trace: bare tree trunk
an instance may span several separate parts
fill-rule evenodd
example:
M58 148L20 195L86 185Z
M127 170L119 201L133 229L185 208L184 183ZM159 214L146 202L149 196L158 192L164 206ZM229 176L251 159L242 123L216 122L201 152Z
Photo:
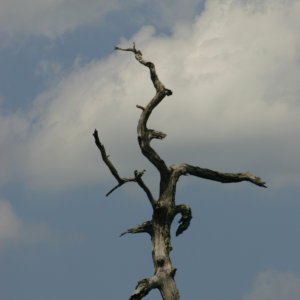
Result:
M172 91L168 89L162 84L157 75L154 64L143 59L141 51L137 50L134 43L133 47L125 49L116 47L116 50L132 52L135 56L136 60L150 70L150 77L156 91L155 95L145 108L137 104L137 106L142 112L137 125L138 142L142 153L154 166L160 173L159 199L154 199L153 195L142 179L145 170L141 171L134 170L134 177L121 177L109 158L104 147L100 142L97 130L94 133L95 142L101 153L102 159L118 182L118 184L108 192L106 196L127 182L136 182L144 191L152 207L153 211L152 219L134 228L129 229L120 236L129 233L149 233L152 243L152 255L154 267L154 276L140 280L129 300L138 300L143 298L153 289L159 289L163 300L179 300L180 296L174 279L176 270L172 265L170 258L170 253L172 249L170 231L172 222L177 214L182 215L176 232L176 236L180 234L188 228L192 217L191 208L184 204L176 205L175 201L176 185L181 175L191 175L224 183L229 183L247 181L262 187L266 187L264 182L259 178L249 173L223 173L186 164L178 164L167 166L163 160L150 145L151 139L162 139L166 137L166 133L147 128L147 122L154 108L167 96L172 96Z

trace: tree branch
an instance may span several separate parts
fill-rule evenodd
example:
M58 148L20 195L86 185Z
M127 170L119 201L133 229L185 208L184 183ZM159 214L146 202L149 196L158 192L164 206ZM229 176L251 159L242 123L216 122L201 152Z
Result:
M109 191L106 195L107 196L108 196L114 191L120 187L124 184L128 182L136 182L143 189L147 196L152 206L153 208L155 204L155 201L149 189L145 184L142 179L142 177L145 172L145 170L144 170L140 172L136 170L134 172L134 177L120 177L119 173L118 172L110 160L108 155L107 154L104 146L100 141L98 134L98 130L97 132L96 128L93 134L95 140L95 144L96 144L101 154L103 160L111 172L118 182L118 184Z
M148 136L150 140L155 139L160 139L160 140L164 139L167 135L165 133L158 131L150 129L148 131Z
M139 172L135 171L135 179L139 186L143 189L147 196L150 202L153 209L154 209L156 202L156 201L153 196L151 192L147 186L145 184L142 179L143 172L141 175Z
M143 279L140 281L138 283L133 293L129 299L130 300L139 300L145 297L152 289L157 288L159 284L159 278L158 280L157 276L154 276L149 278Z
M237 182L248 181L258 186L263 187L267 187L265 182L259 177L255 176L248 172L242 173L223 173L216 171L187 164L175 164L170 167L176 174L178 177L182 175L192 175L198 177L223 183L233 183Z
M137 129L138 133L138 141L142 152L153 165L157 168L160 173L162 177L169 177L169 172L168 168L165 163L156 152L150 145L151 139L156 138L161 139L165 137L165 134L157 131L151 130L147 128L147 122L154 108L163 100L165 96L169 96L172 95L172 91L166 88L159 79L155 69L155 65L151 62L144 60L141 51L136 49L135 45L134 43L132 48L125 48L115 47L116 50L124 51L128 51L134 53L136 60L145 66L149 68L150 73L150 77L156 91L156 94L148 104L146 107L136 106L142 109L142 113L139 120Z
M106 152L105 148L103 144L101 144L98 134L98 130L97 132L96 128L93 134L95 141L96 146L97 146L100 151L102 158L104 162L107 166L111 172L114 177L115 177L119 184L120 185L121 185L125 182L124 181L119 175L116 169L112 163L109 159L109 157L106 153Z
M129 233L133 234L140 233L147 233L151 235L152 233L152 221L147 221L141 224L136 227L128 229L127 231L122 233L120 236L120 237L124 235Z
M149 68L150 72L151 79L155 88L157 92L165 90L168 95L168 96L172 94L172 91L165 88L161 81L159 79L156 72L154 63L153 63L149 61L145 61L142 56L142 52L141 51L136 49L135 44L134 42L132 48L125 48L115 47L115 50L126 51L133 52L135 55L136 60L138 61L145 66Z
M175 215L179 214L180 212L181 216L181 219L177 222L180 223L176 231L176 236L177 236L184 232L189 227L192 217L192 213L191 209L188 205L182 204L181 205L177 205L175 209Z

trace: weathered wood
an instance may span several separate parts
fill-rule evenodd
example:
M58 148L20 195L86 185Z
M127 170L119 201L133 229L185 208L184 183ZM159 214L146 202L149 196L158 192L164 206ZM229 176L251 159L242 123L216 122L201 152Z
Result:
M190 207L184 204L176 205L175 199L177 182L182 175L191 175L205 179L226 183L232 183L236 182L247 181L262 187L266 187L265 182L248 172L244 173L224 173L186 164L175 164L168 167L164 161L153 148L150 144L152 139L164 139L167 135L162 132L147 128L147 123L152 112L161 102L167 96L171 96L172 92L163 85L156 72L155 66L152 62L144 60L141 50L136 50L135 43L132 48L125 48L115 47L115 50L133 52L137 61L149 69L150 73L150 77L156 91L154 96L145 107L138 105L136 107L142 110L137 127L138 142L142 153L154 166L159 172L160 176L159 199L155 200L150 190L142 180L142 176L146 170L139 172L134 170L134 177L121 177L107 155L104 147L99 140L97 129L94 133L95 142L101 153L102 159L116 179L118 183L107 195L111 193L119 187L128 182L136 182L144 191L153 209L152 219L143 223L135 228L131 228L120 235L122 236L128 233L146 233L150 235L152 243L152 256L154 267L154 276L139 281L134 291L128 300L138 300L144 298L153 289L159 290L163 300L179 300L180 296L174 279L176 271L172 264L170 257L170 253L172 249L171 242L171 226L174 219L177 214L181 215L178 227L176 231L176 235L182 234L189 226L192 218L192 212Z

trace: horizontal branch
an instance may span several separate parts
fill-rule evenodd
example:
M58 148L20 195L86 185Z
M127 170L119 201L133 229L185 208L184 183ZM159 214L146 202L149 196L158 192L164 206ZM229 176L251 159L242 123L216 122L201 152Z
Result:
M136 107L142 110L142 111L146 109L144 107L140 105L136 105Z
M150 140L155 139L159 139L161 140L165 138L168 135L162 132L150 129L148 129L148 135Z
M147 278L140 281L138 283L133 293L129 299L130 300L139 300L145 297L152 289L157 288L158 288L159 282L157 276L152 276L154 277Z
M151 221L147 221L141 224L136 227L128 229L127 231L122 233L120 236L120 237L126 234L131 233L129 234L143 233L147 233L151 235L152 233L152 223Z
M216 171L187 164L178 164L170 166L174 173L175 172L178 177L182 175L191 175L202 178L219 182L224 183L234 183L238 182L247 181L261 187L267 187L265 182L259 177L255 176L248 172L242 173L223 173Z

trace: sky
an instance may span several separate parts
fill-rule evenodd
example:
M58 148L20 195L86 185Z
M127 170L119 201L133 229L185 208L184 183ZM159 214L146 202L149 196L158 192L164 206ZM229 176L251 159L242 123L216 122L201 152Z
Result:
M145 57L154 62L160 79L174 94L163 101L150 117L149 126L168 134L164 141L153 141L153 146L167 163L187 163L224 172L251 172L267 181L267 190L247 183L223 184L192 177L181 178L178 184L176 202L191 205L193 217L190 227L183 235L175 238L176 223L173 228L171 261L177 269L176 280L182 299L233 300L300 300L300 158L300 2L296 0L164 0L105 1L101 0L1 0L0 5L0 282L0 299L7 300L128 299L140 279L153 275L149 236L137 235L118 237L122 232L151 218L151 208L144 194L137 185L129 183L109 196L104 196L116 183L101 159L91 134L97 127L101 139L121 176L132 176L134 170L147 170L143 178L156 197L158 193L158 173L140 153L136 138L136 127L140 112L135 105L146 105L155 93L147 69L139 64L130 53L114 51L114 46L130 47L134 41ZM145 299L160 300L158 291L152 291Z

